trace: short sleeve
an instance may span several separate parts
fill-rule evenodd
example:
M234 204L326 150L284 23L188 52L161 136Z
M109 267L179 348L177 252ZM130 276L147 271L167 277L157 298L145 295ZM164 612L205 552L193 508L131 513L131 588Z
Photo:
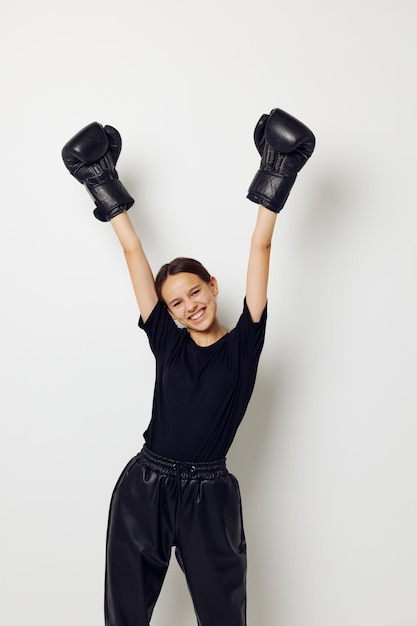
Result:
M260 320L257 322L253 322L245 298L242 313L235 328L235 332L239 335L239 338L242 352L250 352L254 355L258 355L261 353L265 338L267 315L267 304L265 307Z
M181 331L169 314L164 304L160 301L158 301L145 323L140 316L138 325L147 335L151 349L156 357L172 342L178 340L178 335Z

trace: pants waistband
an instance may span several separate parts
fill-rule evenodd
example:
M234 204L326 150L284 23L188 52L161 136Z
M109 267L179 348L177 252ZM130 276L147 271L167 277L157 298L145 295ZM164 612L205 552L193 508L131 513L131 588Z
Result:
M226 467L226 459L224 458L216 461L206 462L178 461L160 456L151 451L145 445L136 457L137 462L152 470L165 475L185 479L212 479L227 475L228 471Z

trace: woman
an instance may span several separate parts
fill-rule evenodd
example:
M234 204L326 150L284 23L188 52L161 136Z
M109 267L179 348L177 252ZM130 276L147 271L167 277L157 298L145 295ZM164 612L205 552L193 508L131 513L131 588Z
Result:
M196 260L181 257L162 266L155 279L141 244L127 213L134 201L118 178L115 166L121 150L121 137L116 129L94 123L81 130L63 149L63 159L70 172L87 187L96 202L95 215L100 221L110 221L123 249L140 313L139 326L146 332L156 360L156 376L152 413L142 449L128 464L115 487L110 508L107 543L105 615L107 626L148 626L166 573L173 545L179 563L185 574L199 626L244 626L246 622L246 547L242 521L239 487L236 479L226 468L225 458L251 397L265 334L268 277L271 245L277 214L284 206L297 174L314 151L315 137L308 128L282 110L274 109L270 115L262 115L255 129L255 143L261 156L261 165L249 189L248 198L259 205L256 224L252 235L243 311L234 330L227 333L217 318L218 281Z

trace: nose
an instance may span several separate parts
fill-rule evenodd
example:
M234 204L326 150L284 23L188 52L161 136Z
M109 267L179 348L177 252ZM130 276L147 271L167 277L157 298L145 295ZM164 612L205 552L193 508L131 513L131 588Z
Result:
M191 312L196 310L198 306L198 304L191 299L189 297L186 301L186 308L188 312Z

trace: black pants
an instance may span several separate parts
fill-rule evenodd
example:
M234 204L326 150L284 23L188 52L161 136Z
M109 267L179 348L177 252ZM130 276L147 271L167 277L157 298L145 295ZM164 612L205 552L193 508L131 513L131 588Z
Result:
M106 626L148 626L166 574L173 545L179 563L185 575L194 606L199 626L246 626L246 545L242 522L240 493L237 479L227 471L224 461L196 464L177 462L157 456L145 448L128 463L116 485L110 507L107 541L105 604Z

